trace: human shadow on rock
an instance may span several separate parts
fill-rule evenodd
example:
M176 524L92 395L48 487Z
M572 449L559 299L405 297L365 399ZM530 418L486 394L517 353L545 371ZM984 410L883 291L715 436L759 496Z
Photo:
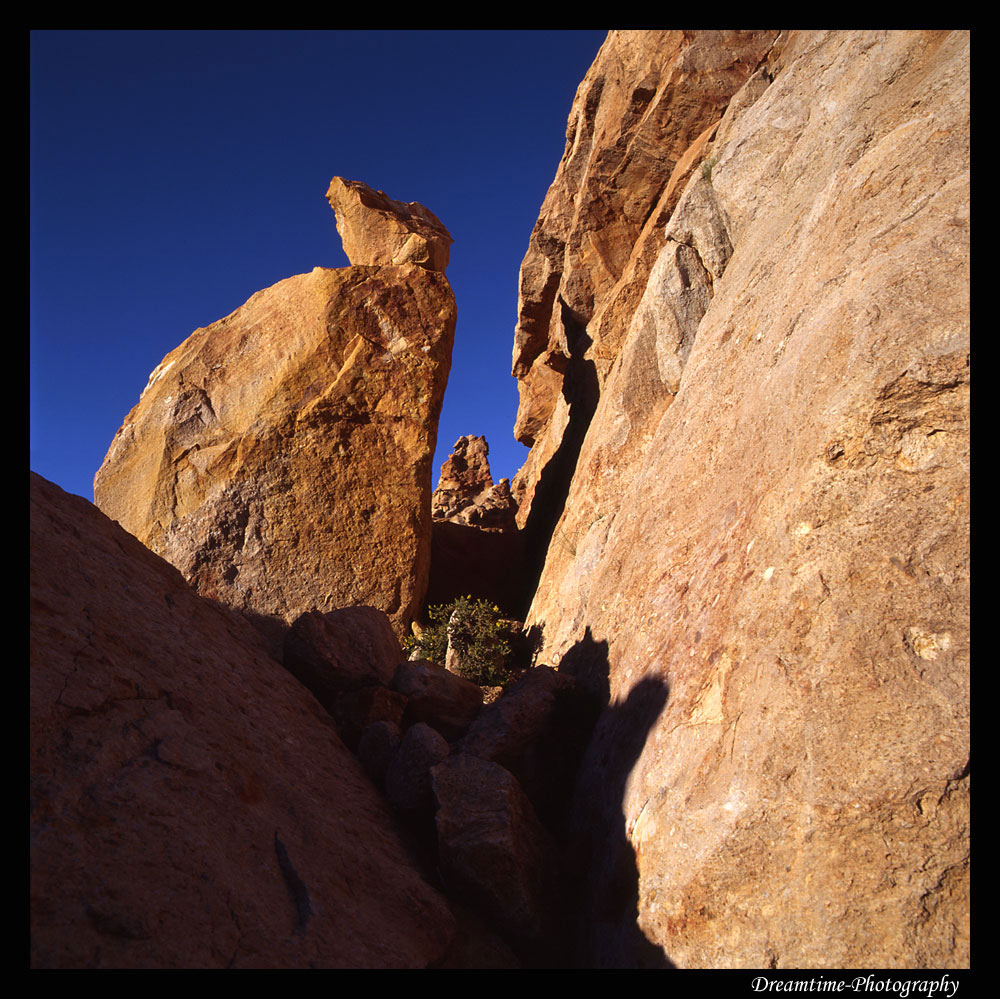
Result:
M576 967L665 969L675 967L661 949L648 940L638 925L638 871L634 852L627 836L624 806L626 784L650 732L667 702L668 688L661 678L646 677L633 686L622 701L610 702L608 642L594 640L588 627L584 637L563 656L559 669L575 676L578 685L601 703L601 711L586 750L575 786L564 896L567 933L573 938L567 942L567 958Z

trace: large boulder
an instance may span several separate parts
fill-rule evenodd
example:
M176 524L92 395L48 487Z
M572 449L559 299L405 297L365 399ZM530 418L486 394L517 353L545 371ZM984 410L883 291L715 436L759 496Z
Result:
M407 726L421 721L431 726L451 741L461 737L478 714L482 706L483 691L479 686L445 669L442 665L419 659L399 663L391 684L392 690L404 695L407 699L403 722Z
M556 854L554 845L516 779L501 766L470 755L452 755L431 770L431 784L437 809L435 817L441 872L450 890L476 907L515 942L528 945L539 940L551 930L556 880Z
M559 380L556 409L541 411L527 475L543 482L555 452L567 479L544 542L545 564L527 623L543 634L542 661L573 669L607 705L581 774L577 828L595 887L579 905L608 965L627 959L607 942L643 939L681 967L960 967L969 963L969 33L961 30L785 33L747 60L747 36L612 33L579 91L570 122L571 142L528 253L515 355L530 400L536 363L560 343L544 319L541 249L552 243L552 299L579 326L579 365L546 366ZM740 66L744 82L689 128L686 103L638 145L648 165L665 151L650 190L673 191L668 217L645 231L590 211L575 265L568 255L579 214L549 210L586 192L572 166L619 162L632 148L587 123L630 118L616 94L664 95L684 81L694 105L702 82L681 71L710 52L717 65ZM619 342L607 339L600 312L618 293L601 291L639 255L646 275L620 302ZM617 262L602 285L584 251ZM609 207L628 200L625 180L602 197ZM558 216L568 220L565 239L543 242ZM648 75L645 66L663 63L676 75Z
M31 475L30 809L30 963L37 968L350 968L427 967L445 960L457 927L444 900L419 875L395 830L393 816L312 696L264 650L261 637L239 614L198 596L171 567L85 501Z
M305 611L365 603L386 612L402 637L424 598L429 570L431 470L439 416L451 360L456 308L440 254L387 252L393 263L372 250L360 265L339 269L316 268L261 291L230 315L194 333L155 368L137 406L128 414L95 478L95 502L107 514L172 564L202 593L250 614L279 651L284 626ZM366 229L372 240L389 225L396 204L399 225L433 230L435 246L449 237L428 211L383 199L367 206L364 185L348 184L356 199L345 233Z

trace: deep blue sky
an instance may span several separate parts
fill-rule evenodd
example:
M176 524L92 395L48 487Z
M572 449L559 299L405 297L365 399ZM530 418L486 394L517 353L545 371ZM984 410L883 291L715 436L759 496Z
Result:
M361 180L399 200L421 202L439 216L454 237L448 274L459 306L452 372L440 425L433 483L455 440L463 434L486 434L494 478L512 477L528 453L512 436L518 396L510 368L519 269L538 210L561 158L572 97L605 37L602 31L52 31L32 32L30 51L30 288L31 468L68 491L92 500L92 477L155 365L190 333L231 313L257 291L315 266L347 266L325 194L332 175Z

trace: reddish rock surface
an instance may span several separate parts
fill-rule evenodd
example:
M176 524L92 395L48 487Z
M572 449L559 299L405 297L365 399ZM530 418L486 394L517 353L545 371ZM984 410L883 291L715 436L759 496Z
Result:
M405 725L421 722L427 723L451 741L460 737L479 713L482 705L482 688L448 671L441 665L422 660L412 660L398 665L392 683L392 689L406 696L407 702L403 721Z
M548 550L528 622L544 633L540 660L574 672L608 703L583 774L579 831L595 890L579 904L589 921L590 961L621 967L650 946L681 967L963 967L969 963L969 34L959 31L743 33L612 33L577 94L566 153L525 257L514 369L523 378L519 436L536 444L519 480L524 517L552 481L551 533L535 534ZM617 343L601 320L637 252L649 266L620 303ZM631 217L629 156L641 154L643 210ZM674 204L651 230L640 223L668 189ZM668 93L676 96L663 120L648 113ZM630 115L622 95L644 96L645 107ZM709 55L727 86L710 84ZM707 85L706 116L692 116Z
M456 925L443 899L420 878L396 834L393 817L312 696L263 650L260 635L235 612L196 595L179 573L85 501L31 475L30 820L30 962L35 968L347 968L424 967L446 959Z
M378 198L370 205L364 185L348 184L336 199L344 238L361 231L374 247L382 239L394 263L384 262L372 247L354 258L371 262L340 269L316 268L259 292L231 315L195 332L156 367L139 401L121 426L95 479L95 503L141 541L176 566L200 592L254 616L278 655L285 626L303 612L365 603L386 612L402 637L422 604L429 574L431 471L439 415L450 366L456 315L454 298L437 253L396 252L395 221L408 232L406 246L439 246L448 236L428 211Z

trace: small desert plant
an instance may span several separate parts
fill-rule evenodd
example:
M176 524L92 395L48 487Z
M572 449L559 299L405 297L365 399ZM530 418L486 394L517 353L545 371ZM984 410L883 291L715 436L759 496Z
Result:
M719 159L718 155L714 155L703 161L701 169L703 178L710 182L711 182L713 169Z
M443 664L450 644L458 659L456 669L463 677L483 686L500 686L510 677L507 662L511 649L506 637L498 606L482 599L473 601L471 595L457 598L449 604L433 605L427 609L430 623L419 635L408 638L405 645L407 653L417 649L423 658Z

